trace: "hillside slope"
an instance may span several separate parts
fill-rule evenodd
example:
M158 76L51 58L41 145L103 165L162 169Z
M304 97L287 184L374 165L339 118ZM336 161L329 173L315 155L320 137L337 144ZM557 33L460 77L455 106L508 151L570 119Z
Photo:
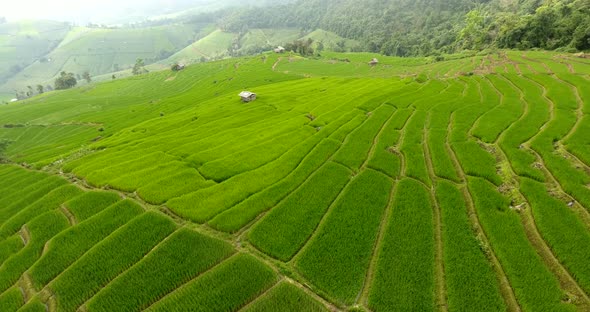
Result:
M171 24L173 25L133 29L107 29L78 27L71 30L55 48L25 68L0 87L0 91L7 92L26 89L27 85L52 85L55 78L63 71L75 73L79 79L86 70L93 76L114 72L132 67L138 58L144 59L145 63L152 63L168 57L200 36L200 32L205 25L189 24Z
M312 59L273 53L192 65L179 72L163 71L48 94L0 107L0 156L5 162L0 168L0 311L30 309L56 311L241 311L347 311L354 308L371 311L438 311L445 306L451 311L586 311L590 308L590 272L586 261L590 250L590 147L588 140L590 61L570 54L502 51L493 55L455 56L437 63L428 58L405 59L365 53L327 53ZM258 100L245 104L236 95L245 89L258 93ZM380 58L376 66L367 64L374 57Z

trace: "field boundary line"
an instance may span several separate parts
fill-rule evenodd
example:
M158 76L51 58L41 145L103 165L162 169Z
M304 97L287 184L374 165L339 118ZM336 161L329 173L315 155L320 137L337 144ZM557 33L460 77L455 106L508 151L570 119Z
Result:
M450 156L458 165L458 175L464 180L466 184L461 188L467 209L466 214L467 212L475 237L483 242L488 260L494 271L500 292L507 306L508 311L515 312L520 312L521 310L515 295L514 291L502 266L495 254L493 249L482 226L481 226L472 196L467 184L467 180L466 176L453 148L451 145L450 149L451 153ZM451 118L451 124L454 120L454 113Z
M235 257L243 253L237 252L239 251L234 251L234 253L227 257L222 259L217 263L211 267L204 271L198 274L184 283L172 290L141 310L142 311L146 311L161 301L165 299L185 287L189 287L187 285L201 277L217 268L224 263Z
M557 80L564 84L569 86L576 99L578 106L575 111L576 113L576 122L567 134L558 141L565 143L578 129L583 119L584 115L584 102L580 95L578 87L568 81L562 79L557 75L555 74L551 76L556 80Z
M23 248L27 246L31 239L31 235L29 230L26 224L24 224L18 233L22 240L24 245Z
M307 248L310 242L312 242L324 226L325 222L332 213L337 203L338 203L349 188L352 183L359 175L354 175L356 176L351 176L346 184L340 191L336 198L331 203L318 224L315 228L312 234L306 240L300 249L296 251L296 252L287 263L293 265L294 267L298 259L304 252Z
M432 116L432 111L430 111L423 129L423 146L425 161L432 185L429 189L429 191L433 213L433 224L435 227L433 232L434 236L434 244L435 262L434 266L435 272L435 281L435 302L438 310L444 312L448 311L447 294L447 288L445 276L444 253L444 243L443 239L441 210L434 192L437 181L437 177L434 171L428 140L429 136L429 127ZM448 137L448 134L444 137Z
M542 157L538 152L531 148L528 150L530 150L542 165L542 169L541 169L550 180L552 186L554 186L561 194L561 195L566 197L570 201L575 203L571 208L573 209L575 213L581 220L590 231L590 212L584 207L572 196L564 190L562 186L554 175L547 167Z
M123 227L136 218L144 214L140 212L140 214L131 219L127 222L123 224L106 236L101 240L95 244L90 248L83 253L74 261L52 279L45 284L42 290L46 288L50 289L51 290L50 284L51 284L60 277L73 266L82 258L91 251L95 249L97 245L98 245L110 237L116 232L120 231Z
M287 263L295 265L299 257L303 254L304 250L309 246L309 242L313 241L318 234L320 232L329 216L333 213L334 208L349 188L353 181L365 170L362 165L359 171L356 175L353 170L353 176L349 179L347 183L341 190L337 196L332 203L331 203L318 224L314 230L311 236L310 235L302 246L293 256ZM379 136L380 133L377 133L373 139L373 143L370 150L366 157L365 162L371 157L370 153L376 143L375 138ZM350 135L347 135L344 142L343 141L342 147L348 140ZM389 118L389 121L395 113L395 110ZM367 120L372 118L370 117L363 122L363 126ZM385 104L382 104L375 109L382 107ZM348 168L347 165L343 167ZM386 124L385 122L382 127ZM351 131L349 134L353 132Z
M544 122L535 135L534 135L526 141L521 144L526 145L530 145L531 142L535 140L535 138L542 134L544 132L551 122L555 120L555 109L556 105L547 95L548 92L545 86L532 79L528 78L527 76L523 75L522 77L532 83L536 85L540 88L542 93L540 97L544 98L549 107L549 119Z
M280 276L278 280L271 286L251 300L247 303L237 309L236 312L240 312L244 311L249 307L256 303L257 301L261 300L272 290L276 288L285 280L284 276Z
M583 310L590 310L590 300L587 295L578 284L569 272L561 263L543 237L537 227L535 219L532 213L532 206L521 192L520 187L519 176L514 172L513 168L510 166L508 167L510 178L514 184L515 190L519 197L518 200L522 200L528 206L523 209L525 211L518 214L526 236L529 242L536 252L540 257L548 270L552 273L559 283L561 289L570 293L579 298L585 301L581 303L574 302L575 305ZM500 146L497 152L502 160L501 162L509 162L508 158Z
M244 235L244 232L248 231L255 223L259 221L271 210L281 203L293 193L302 187L303 184L305 183L329 162L333 160L334 156L342 147L347 140L349 135L365 123L367 119L365 119L361 124L349 132L346 136L344 142L340 142L340 145L336 151L321 165L315 170L299 185L291 192L279 200L277 204L264 211L234 234L233 235L239 238ZM226 211L236 206L254 196L280 183L291 176L309 156L324 140L329 139L329 135L320 140L302 159L292 172L274 183L269 185L261 190L248 196L224 211ZM210 218L205 224L206 224L217 216L224 212L221 212ZM346 122L332 132L331 134L347 124ZM222 231L221 231L223 233L227 233Z
M355 301L355 305L360 305L368 309L368 298L376 271L379 258L386 232L390 225L390 221L394 208L393 204L396 191L399 184L395 180L390 191L389 199L380 224L378 235L373 247L371 259L365 277L363 285ZM393 180L392 178L388 176L389 180Z
M70 226L74 226L78 224L78 223L74 215L69 210L66 206L67 205L63 204L59 206L61 211L68 220L70 224Z
M82 307L86 307L86 304L90 301L102 290L108 287L113 281L117 279L136 266L148 257L151 253L160 248L164 244L176 233L182 228L178 227L173 231L151 248L148 252L143 255L143 257L122 271L114 277L101 287L101 289L96 292L91 296L83 303L77 308L79 309Z

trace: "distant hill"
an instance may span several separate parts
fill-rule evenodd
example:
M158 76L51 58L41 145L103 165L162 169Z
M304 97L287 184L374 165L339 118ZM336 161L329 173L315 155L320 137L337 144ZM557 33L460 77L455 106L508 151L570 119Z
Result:
M200 37L205 25L195 24L170 24L170 25L154 27L113 29L78 27L73 28L55 44L55 48L49 52L29 56L30 63L4 83L0 88L0 92L9 93L15 90L22 90L29 85L53 85L53 80L62 70L82 76L87 71L93 76L114 72L132 67L137 58L142 58L147 63L152 63L168 57Z
M70 30L70 26L66 23L50 21L45 21L37 20L35 21L25 21L0 24L0 84L15 74L19 72L58 46L63 39Z

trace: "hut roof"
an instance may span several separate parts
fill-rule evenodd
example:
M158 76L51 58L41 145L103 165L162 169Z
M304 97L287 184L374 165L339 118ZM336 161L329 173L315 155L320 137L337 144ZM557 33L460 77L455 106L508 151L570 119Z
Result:
M255 95L255 93L248 91L243 91L238 95L241 97L249 97L253 95Z

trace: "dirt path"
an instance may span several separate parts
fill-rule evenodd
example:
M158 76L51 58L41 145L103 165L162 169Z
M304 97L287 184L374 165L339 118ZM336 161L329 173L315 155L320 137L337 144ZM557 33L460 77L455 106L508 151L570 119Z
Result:
M432 186L429 190L430 195L433 208L433 223L435 226L434 232L435 244L435 278L436 300L436 304L438 311L448 311L447 296L447 292L445 280L444 255L444 244L442 235L442 220L440 207L436 198L435 190L436 180L436 175L433 167L432 160L428 143L428 129L426 125L429 125L432 116L432 112L430 112L428 119L423 130L423 145L425 161L432 184Z
M75 226L77 223L77 221L75 217L67 207L63 204L60 207L60 209L64 215L68 220L71 226Z
M571 301L582 311L590 311L590 300L585 293L566 269L561 264L543 238L536 225L531 209L531 205L520 191L520 185L518 181L518 177L510 164L506 166L500 166L510 171L505 173L512 180L507 182L515 188L512 194L517 197L518 203L525 203L524 208L520 210L519 216L528 240L541 258L546 266L553 274L557 278L562 289L575 298ZM501 162L505 164L510 162L504 151L498 146L496 146L497 155Z
M507 306L508 311L515 312L520 312L521 310L509 281L504 270L503 269L492 248L486 234L481 225L479 219L472 196L466 184L462 189L468 211L468 215L474 231L478 240L480 240L485 248L487 256L494 271L495 271L501 294ZM450 147L451 154L450 155L458 170L459 177L464 181L467 181L466 176L454 150ZM451 123L453 123L454 115L451 118Z
M283 58L281 57L280 56L274 64L273 63L272 70L275 71L276 71L276 68L280 62L281 62Z

